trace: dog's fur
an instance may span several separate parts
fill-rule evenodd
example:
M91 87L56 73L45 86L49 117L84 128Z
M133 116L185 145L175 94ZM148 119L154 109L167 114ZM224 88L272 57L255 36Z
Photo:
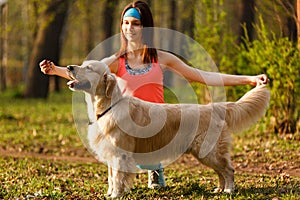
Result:
M146 156L136 156L141 155L155 154L148 162L163 162L163 160L174 160L183 153L191 153L202 163L212 168L219 176L219 186L218 191L233 192L234 188L234 170L231 164L229 149L231 140L230 133L245 130L263 116L268 105L270 96L269 91L265 85L255 87L236 102L224 102L205 105L191 104L156 104L143 101L134 97L123 96L115 78L106 65L98 61L86 61L80 66L69 66L69 75L73 80L68 83L70 88L75 91L84 91L95 107L89 108L91 112L89 116L91 123L88 133L89 144L100 160L108 164L109 184L107 195L112 198L120 196L131 188L137 163L149 165L155 163L147 163L147 159L142 159ZM172 146L161 153L156 152L168 145ZM158 134L149 136L153 131Z

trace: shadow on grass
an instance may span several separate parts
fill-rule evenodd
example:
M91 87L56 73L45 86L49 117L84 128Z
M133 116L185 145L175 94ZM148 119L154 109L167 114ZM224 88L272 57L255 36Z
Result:
M161 199L222 199L226 200L231 199L275 199L287 197L288 198L298 198L300 194L300 189L296 186L268 187L264 187L236 188L235 192L231 194L223 193L215 193L214 188L210 188L206 185L200 185L196 183L189 183L184 186L180 185L176 186L167 186L166 188L162 188L154 190L143 187L136 186L131 192L122 197L122 199L152 199L156 200Z
M266 199L271 199L277 197L283 197L288 195L290 197L299 197L300 193L300 187L296 185L290 185L284 186L285 185L278 187L279 186L271 187L259 187L241 188L237 188L237 189L234 194L238 196L251 197L263 197Z
M124 196L122 199L212 199L216 196L218 196L218 194L214 194L213 192L209 192L209 191L204 185L200 185L196 183L190 183L192 184L187 184L184 186L177 184L179 185L172 186L168 186L164 188L154 189L149 189L144 187L140 187L138 186L132 189L132 191Z

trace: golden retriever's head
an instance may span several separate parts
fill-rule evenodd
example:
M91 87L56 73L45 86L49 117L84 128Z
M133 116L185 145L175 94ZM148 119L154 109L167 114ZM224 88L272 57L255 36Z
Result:
M88 60L90 61L85 61L81 66L73 65L71 65L67 66L67 71L69 76L72 80L68 82L68 84L69 88L73 91L81 91L86 92L93 95L99 95L104 94L107 96L111 95L113 88L113 87L108 83L113 82L113 86L115 86L116 81L114 77L110 72L108 66L102 62L94 60Z

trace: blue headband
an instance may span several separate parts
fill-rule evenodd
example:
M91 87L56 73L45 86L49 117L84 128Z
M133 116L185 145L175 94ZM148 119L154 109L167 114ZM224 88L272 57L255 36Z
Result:
M131 8L127 10L123 16L123 20L125 17L133 17L139 20L141 20L141 17L139 11L135 8Z

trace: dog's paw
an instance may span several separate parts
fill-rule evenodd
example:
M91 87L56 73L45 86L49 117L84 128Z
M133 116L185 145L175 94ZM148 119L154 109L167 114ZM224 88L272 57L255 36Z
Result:
M218 187L219 188L215 188L213 192L214 193L219 193L223 192L223 189Z
M121 197L123 195L119 194L108 194L108 193L104 195L105 199L117 199Z
M122 195L122 193L118 192L113 192L110 196L111 199L120 198Z
M233 193L235 191L232 189L224 189L224 191L222 192L229 194Z
M213 193L223 193L221 192L229 194L234 192L234 189L226 188L228 189L224 189L217 187L219 188L214 189Z
M106 199L110 199L110 194L104 194L104 198Z

